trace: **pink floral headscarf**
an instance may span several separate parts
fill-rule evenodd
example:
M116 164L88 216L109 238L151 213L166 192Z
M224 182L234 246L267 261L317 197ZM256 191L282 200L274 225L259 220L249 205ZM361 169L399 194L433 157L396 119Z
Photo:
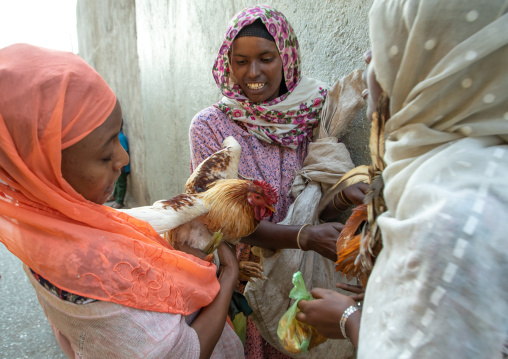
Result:
M291 26L282 13L266 5L259 5L245 9L234 16L226 33L225 38L213 67L213 76L224 97L215 106L234 120L243 122L249 132L264 141L295 149L299 144L312 135L312 131L319 123L321 110L327 95L327 85L316 80L302 77L300 68L301 64L298 41ZM257 18L261 20L274 39L283 63L283 70L285 82L288 92L273 100L261 103L254 103L250 101L232 76L228 55L235 37L242 28L253 23Z

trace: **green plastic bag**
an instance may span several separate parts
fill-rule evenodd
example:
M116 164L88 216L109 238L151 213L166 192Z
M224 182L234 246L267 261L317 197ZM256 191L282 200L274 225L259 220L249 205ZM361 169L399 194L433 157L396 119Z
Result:
M280 344L289 352L294 353L306 352L316 346L325 342L327 338L318 333L312 326L299 322L295 317L299 310L297 306L300 299L309 300L313 300L314 299L311 294L307 291L300 271L293 274L292 282L294 286L289 295L289 297L296 300L292 306L287 310L280 320L277 332Z

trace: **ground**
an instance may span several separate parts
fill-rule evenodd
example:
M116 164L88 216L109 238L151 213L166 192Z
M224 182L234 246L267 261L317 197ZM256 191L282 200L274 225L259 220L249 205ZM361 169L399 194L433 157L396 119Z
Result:
M49 324L40 306L33 288L23 270L21 261L8 251L4 245L0 243L0 352L0 359L30 358L47 359L63 359L67 358L60 348L53 334Z

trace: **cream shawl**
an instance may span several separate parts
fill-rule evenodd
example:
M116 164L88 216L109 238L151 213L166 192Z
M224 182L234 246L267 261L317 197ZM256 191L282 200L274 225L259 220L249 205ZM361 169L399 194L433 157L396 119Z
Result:
M390 98L391 118L386 125L386 169L383 173L387 211L377 219L382 232L384 247L377 260L367 286L360 335L359 358L501 358L508 331L508 282L505 278L508 262L508 75L506 68L508 56L508 2L504 0L475 1L471 0L375 0L370 13L370 34L373 50L373 64L379 83Z

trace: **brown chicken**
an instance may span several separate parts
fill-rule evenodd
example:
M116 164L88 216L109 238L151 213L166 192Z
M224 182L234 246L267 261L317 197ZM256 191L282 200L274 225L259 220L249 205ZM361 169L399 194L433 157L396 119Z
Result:
M234 179L222 179L210 184L207 190L198 194L209 211L197 218L169 231L167 238L171 243L188 237L187 243L203 250L210 240L213 233L220 231L222 235L222 239L233 245L238 243L241 238L252 233L262 219L274 213L273 205L277 200L275 192L269 184L263 181ZM204 233L200 232L206 229L209 233Z
M277 201L277 194L270 184L263 181L243 179L238 179L238 167L241 151L241 147L233 137L227 137L223 143L223 149L213 154L199 165L188 180L185 186L185 192L171 199L155 202L153 206L135 208L124 211L135 217L148 221L170 244L183 243L199 249L208 254L212 252L222 240L234 245L242 238L252 233L262 219L271 216L275 211L273 206ZM250 262L240 262L240 271L243 280L252 277L262 278L262 269L258 264ZM211 260L213 255L206 258Z

